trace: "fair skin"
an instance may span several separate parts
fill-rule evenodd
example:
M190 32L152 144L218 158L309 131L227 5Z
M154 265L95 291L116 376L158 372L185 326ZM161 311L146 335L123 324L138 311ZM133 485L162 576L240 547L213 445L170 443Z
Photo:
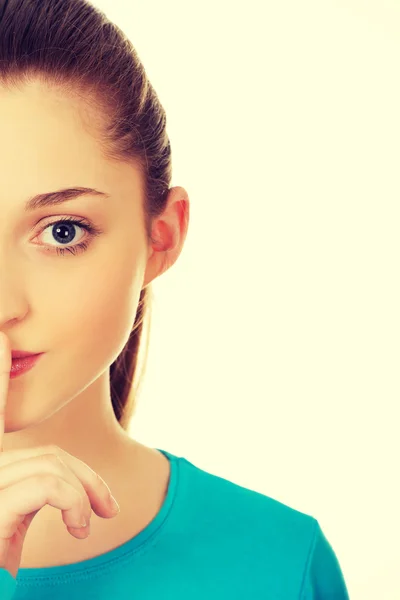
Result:
M47 505L35 516L25 541L21 568L52 566L72 563L105 553L139 533L157 514L165 496L169 478L169 463L162 454L137 442L119 426L112 409L109 381L109 367L121 352L132 328L141 290L176 262L186 238L188 220L182 218L182 200L189 215L189 201L186 191L180 187L170 189L166 210L153 224L153 235L160 243L149 246L145 232L139 174L134 165L105 161L95 136L90 133L76 104L36 82L14 92L0 87L0 173L0 330L8 336L11 348L45 353L32 371L10 381L5 418L4 451L54 444L83 461L103 478L120 505L121 513L113 519L103 519L92 512L90 537L79 541L67 533L59 510ZM84 196L25 214L24 203L33 195L68 187L90 187L109 194L110 198ZM63 245L53 226L64 217L86 219L104 232L93 238L79 225L64 227L70 241ZM88 250L58 256L56 248L76 246L81 241L88 241Z

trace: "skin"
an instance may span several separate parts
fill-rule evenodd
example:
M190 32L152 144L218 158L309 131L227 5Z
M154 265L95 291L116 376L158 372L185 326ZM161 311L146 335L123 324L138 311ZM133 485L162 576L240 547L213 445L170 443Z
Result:
M87 539L77 540L67 533L59 510L47 505L35 516L25 542L21 568L67 564L104 553L131 538L153 519L164 500L169 478L169 463L162 454L137 442L119 426L112 409L109 382L109 368L124 347L133 325L141 290L174 264L180 254L186 237L188 220L182 217L182 200L189 215L189 198L181 186L170 189L166 210L153 224L153 235L159 243L148 246L142 210L141 176L133 165L105 161L98 141L85 122L79 105L37 81L13 91L0 88L0 173L0 328L9 338L11 348L46 353L31 372L10 381L5 418L4 451L55 444L83 461L102 476L119 503L122 512L114 519L103 519L92 513L91 534ZM41 208L29 214L24 211L25 202L35 194L85 185L110 194L110 198L83 196L53 207ZM64 247L51 226L68 216L86 219L104 232L93 238L80 226L71 226L69 248L86 239L89 245L86 251L58 256L56 247Z

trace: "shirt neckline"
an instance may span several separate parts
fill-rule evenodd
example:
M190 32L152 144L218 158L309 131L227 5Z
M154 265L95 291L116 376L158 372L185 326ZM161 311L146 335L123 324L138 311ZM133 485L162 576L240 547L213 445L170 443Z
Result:
M17 575L18 584L25 584L42 582L48 584L50 578L73 578L81 576L85 579L89 571L108 568L122 559L128 558L139 551L143 551L147 544L154 541L155 536L159 536L172 508L175 499L179 477L179 458L164 450L155 448L166 456L170 463L170 477L167 492L160 510L152 521L138 534L131 539L114 549L95 557L82 561L65 565L36 568L19 568Z

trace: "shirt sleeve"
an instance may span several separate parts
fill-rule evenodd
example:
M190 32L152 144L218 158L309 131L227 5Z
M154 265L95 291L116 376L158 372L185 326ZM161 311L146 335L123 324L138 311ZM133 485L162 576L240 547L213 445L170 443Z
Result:
M14 596L16 589L16 581L8 571L4 568L0 568L0 596L1 600L12 600Z
M331 546L324 534L317 520L313 538L306 566L300 599L303 600L349 600L349 595L337 556Z

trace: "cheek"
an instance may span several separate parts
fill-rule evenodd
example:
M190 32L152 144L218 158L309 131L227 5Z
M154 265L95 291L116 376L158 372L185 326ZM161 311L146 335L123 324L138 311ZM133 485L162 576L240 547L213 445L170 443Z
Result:
M92 267L85 272L65 274L57 289L57 302L52 303L53 324L58 323L54 328L54 346L74 355L74 360L83 360L90 369L89 363L105 368L115 360L127 342L134 323L141 290L142 281L134 266L125 264L118 267L102 262L97 270Z
M88 283L90 290L86 290L84 301L76 305L76 324L81 323L81 344L91 352L102 352L115 354L115 358L119 354L129 337L134 321L135 313L141 289L132 284L132 278L116 277L115 273L110 277L106 277L99 282L97 278Z

